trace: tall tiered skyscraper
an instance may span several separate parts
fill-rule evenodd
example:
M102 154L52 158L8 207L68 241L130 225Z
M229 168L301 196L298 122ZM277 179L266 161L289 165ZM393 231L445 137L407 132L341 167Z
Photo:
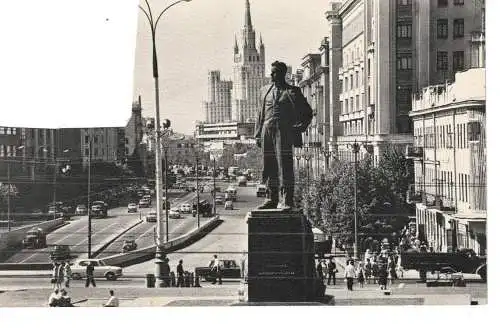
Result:
M208 94L208 101L203 102L204 109L206 114L206 123L213 123L230 122L232 118L231 111L231 99L232 83L231 81L221 80L220 71L216 70L214 71L210 71L208 75L208 83L209 87Z
M245 23L240 36L239 41L235 36L233 75L232 117L233 121L242 122L254 122L259 105L259 91L268 81L265 76L265 49L261 36L259 42L259 48L256 47L256 33L252 25L249 0L246 0Z

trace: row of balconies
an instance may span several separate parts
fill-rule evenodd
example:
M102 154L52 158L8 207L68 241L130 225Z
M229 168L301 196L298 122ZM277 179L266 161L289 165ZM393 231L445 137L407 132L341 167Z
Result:
M444 211L455 211L455 202L450 198L446 197L442 195L436 195L428 193L423 190L419 189L417 191L416 185L412 184L407 191L406 200L407 204L412 204L421 203L425 205L429 208L433 208Z

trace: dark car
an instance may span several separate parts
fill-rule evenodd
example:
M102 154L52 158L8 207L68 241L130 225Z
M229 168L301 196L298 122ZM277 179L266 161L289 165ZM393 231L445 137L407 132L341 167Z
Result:
M47 247L46 240L46 235L43 229L39 228L33 228L26 232L26 234L22 242L23 246L23 248L35 248L33 249L43 248Z
M241 271L240 267L235 260L219 260L222 265L221 270L222 278L229 279L237 279L241 278ZM195 274L202 278L206 281L215 281L216 278L215 273L212 269L212 261L209 266L205 267L195 267Z
M137 249L137 245L136 241L132 238L127 238L126 240L125 238L122 248L122 252L127 252L132 251Z
M67 245L54 245L51 250L50 253L50 260L53 261L67 261L65 260L71 259L70 247Z

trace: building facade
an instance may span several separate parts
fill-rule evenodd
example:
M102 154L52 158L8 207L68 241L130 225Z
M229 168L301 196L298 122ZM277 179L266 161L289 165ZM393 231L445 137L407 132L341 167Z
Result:
M228 144L235 143L242 143L255 144L254 134L255 124L253 123L228 122L226 123L216 123L212 124L202 123L197 123L196 126L195 137L201 145L202 144L208 147L213 143L218 143L223 142Z
M120 127L104 127L102 128L82 128L80 134L82 147L81 148L81 153L82 163L84 167L88 166L90 160L93 162L102 162L120 164L125 160L125 153L126 149L125 144L125 129Z
M220 71L210 71L208 74L208 83L209 87L208 92L208 101L203 102L203 104L206 116L206 122L211 123L230 122L232 118L231 109L232 104L231 100L232 88L232 81L221 80Z
M232 106L232 120L238 122L255 122L259 107L260 89L267 84L268 80L265 76L265 47L260 36L259 48L256 47L256 33L252 24L249 0L246 0L245 23L241 31L241 35L238 43L238 38L235 38L233 62L233 83Z
M426 87L414 97L411 115L414 125L414 146L407 151L407 156L414 159L415 167L415 186L409 191L408 200L416 203L417 238L426 243L436 251L445 252L464 248L473 249L477 254L486 255L486 134L485 71L484 67L456 73L455 83Z

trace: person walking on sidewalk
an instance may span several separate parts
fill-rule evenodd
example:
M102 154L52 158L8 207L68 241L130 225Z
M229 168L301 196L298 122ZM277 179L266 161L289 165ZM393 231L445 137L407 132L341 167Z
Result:
M365 279L365 274L362 261L358 264L357 277L360 289L364 287Z
M316 268L318 277L321 281L323 285L324 283L324 276L323 269L322 265L321 260L318 260L318 261Z
M68 288L70 287L70 281L72 272L71 267L69 261L67 261L64 266L64 273L65 287Z
M109 297L108 301L104 304L102 305L105 307L119 307L119 302L118 298L114 295L114 290L109 290L110 297Z
M183 260L181 259L178 264L176 269L177 273L177 287L183 287L184 285L184 275L183 264Z
M217 255L214 255L214 257L212 261L211 271L214 276L215 276L213 281L212 284L216 284L217 280L221 286L222 282L222 276L221 263L219 259L218 260Z
M347 289L350 291L354 290L353 289L353 282L356 276L356 271L354 267L354 260L350 260L345 268L345 277L347 284Z
M370 279L372 276L372 263L370 262L370 258L366 258L366 262L364 266L365 278L366 283L369 284L370 280Z
M57 286L58 280L59 267L57 262L53 262L52 276L51 279L52 288L54 289L57 288L59 289L59 286Z
M331 259L330 257L328 264L328 277L327 284L330 285L330 281L333 280L333 285L336 285L336 274L338 271L336 268L336 264L332 257Z
M91 262L87 265L86 272L86 280L85 287L87 288L91 284L94 286L92 287L96 287L96 285L94 277L94 266L92 262L90 261Z

